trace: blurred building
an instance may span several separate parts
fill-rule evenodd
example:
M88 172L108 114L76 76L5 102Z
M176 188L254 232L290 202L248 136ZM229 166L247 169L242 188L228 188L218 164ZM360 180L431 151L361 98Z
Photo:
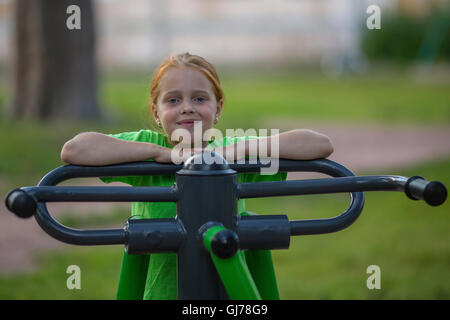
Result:
M167 1L151 0L133 0L133 6L118 0L97 0L97 12L100 23L100 55L105 66L135 65L136 67L156 64L165 56L171 53L189 52L203 55L217 64L257 64L304 63L317 62L346 52L355 55L359 52L358 39L360 29L366 15L366 6L363 1L345 0L333 0L323 1L305 0L301 1L289 0L270 1L266 0L251 1L247 0L171 0Z
M170 53L178 53L187 51L205 56L216 64L288 64L297 63L306 64L317 63L331 69L337 65L336 61L348 60L357 62L361 60L359 37L368 15L365 11L370 4L378 4L383 11L398 8L415 12L427 9L433 1L411 0L279 0L275 1L265 0L132 0L128 1L112 0L94 0L97 19L98 43L97 49L99 62L102 68L141 68L150 67L160 62L162 58ZM0 0L0 64L8 64L12 54L13 8L14 0Z

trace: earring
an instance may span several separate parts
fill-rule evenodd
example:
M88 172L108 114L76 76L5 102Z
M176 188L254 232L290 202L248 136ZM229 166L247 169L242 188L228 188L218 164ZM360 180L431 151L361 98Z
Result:
M156 122L157 126L160 127L161 127L161 123L159 119L157 119Z
M219 123L218 122L218 118L215 118L214 123L215 124Z

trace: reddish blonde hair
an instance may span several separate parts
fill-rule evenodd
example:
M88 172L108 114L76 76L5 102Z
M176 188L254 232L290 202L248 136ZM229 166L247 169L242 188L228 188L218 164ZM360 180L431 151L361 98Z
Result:
M165 59L159 66L156 70L150 86L151 104L156 104L158 98L160 93L159 86L160 81L162 77L169 67L180 67L184 66L193 68L201 72L211 81L216 98L217 102L225 97L223 93L218 75L214 66L203 58L199 56L190 54L186 52L182 54L172 55Z

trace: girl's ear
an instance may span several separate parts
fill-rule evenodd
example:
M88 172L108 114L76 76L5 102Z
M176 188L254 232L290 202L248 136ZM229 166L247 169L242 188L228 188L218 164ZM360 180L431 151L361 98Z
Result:
M220 99L217 104L216 117L217 119L221 114L223 106L223 99Z
M155 104L153 102L151 108L153 116L156 122L159 119L157 111L157 108Z
M152 104L152 108L151 106L153 116L157 126L161 128L162 128L161 121L158 115L157 108L157 107L153 102Z

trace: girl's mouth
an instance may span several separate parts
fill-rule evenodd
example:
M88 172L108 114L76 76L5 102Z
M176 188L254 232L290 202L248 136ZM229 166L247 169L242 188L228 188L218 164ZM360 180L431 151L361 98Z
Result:
M194 120L184 120L176 123L179 125L180 125L184 127L193 127L194 125Z

